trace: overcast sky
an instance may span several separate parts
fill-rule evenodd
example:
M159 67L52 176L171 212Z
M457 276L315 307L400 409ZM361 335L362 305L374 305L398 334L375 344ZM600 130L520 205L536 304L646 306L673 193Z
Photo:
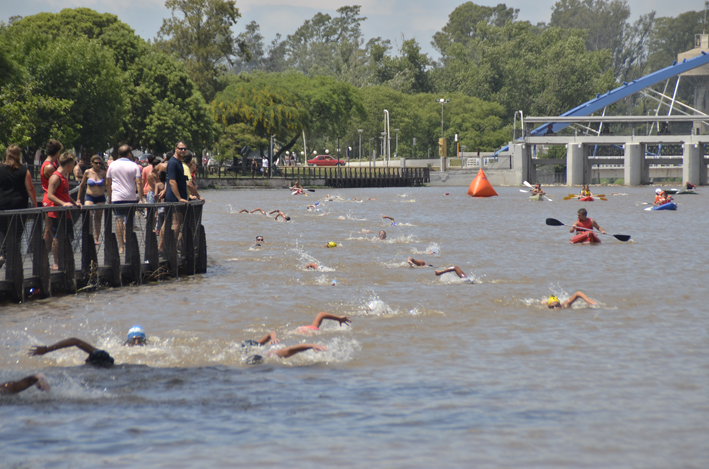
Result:
M375 0L344 1L334 0L236 0L242 16L234 29L236 33L242 32L245 25L254 20L261 26L261 32L268 44L278 32L284 37L292 33L306 20L321 12L335 16L337 8L347 5L362 5L361 14L369 19L362 25L365 38L380 37L400 44L402 35L406 39L415 38L424 51L435 58L439 57L430 45L433 34L441 29L448 21L448 15L464 0ZM103 13L113 13L135 30L143 39L153 39L162 24L162 19L169 16L169 12L164 6L164 0L0 0L0 22L16 15L27 16L42 12L57 12L64 8L87 7ZM675 16L686 11L703 9L704 0L628 0L631 10L632 20L655 9L659 16ZM494 5L501 3L520 10L519 19L533 23L548 22L555 0L531 0L487 1L479 0L474 3L485 5Z

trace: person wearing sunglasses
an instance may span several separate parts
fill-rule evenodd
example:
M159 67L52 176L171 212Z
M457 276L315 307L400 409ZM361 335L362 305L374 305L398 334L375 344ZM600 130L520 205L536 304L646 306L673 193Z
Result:
M186 143L182 141L178 141L173 155L167 162L167 166L165 198L165 202L181 202L187 204L189 198L187 188L187 182L182 160L188 149ZM184 218L184 212L176 210L172 218L172 229L179 246L182 240L182 234L180 228ZM160 233L159 251L164 252L164 233L166 228L164 223Z
M94 155L91 159L91 167L84 172L79 191L79 201L85 197L85 201L84 205L105 204L106 200L105 191L105 182L106 172L103 168L103 161L99 155ZM102 210L92 210L94 239L95 244L98 245L101 231Z

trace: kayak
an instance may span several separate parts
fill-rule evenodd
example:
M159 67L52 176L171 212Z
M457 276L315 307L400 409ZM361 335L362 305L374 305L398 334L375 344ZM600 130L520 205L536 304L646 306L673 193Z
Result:
M673 202L668 203L657 206L653 206L651 210L677 210L677 204Z
M596 234L590 231L585 231L587 232L582 232L574 236L570 240L570 242L576 244L580 243L599 244L601 243L601 241Z
M594 201L594 197L590 196L585 196L587 197L581 197L577 200L582 201Z
M529 199L531 201L543 201L544 199L542 194L538 194L536 195L530 196Z
M700 193L693 191L695 190L684 190L676 193L678 194L676 195L696 195Z

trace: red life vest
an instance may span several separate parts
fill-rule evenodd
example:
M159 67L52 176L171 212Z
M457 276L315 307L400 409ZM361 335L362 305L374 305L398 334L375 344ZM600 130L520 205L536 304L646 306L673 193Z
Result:
M577 227L576 231L577 233L581 232L585 232L589 230L591 231L593 230L593 224L592 219L588 218L584 221L577 220L577 226L588 229L588 230L579 230Z

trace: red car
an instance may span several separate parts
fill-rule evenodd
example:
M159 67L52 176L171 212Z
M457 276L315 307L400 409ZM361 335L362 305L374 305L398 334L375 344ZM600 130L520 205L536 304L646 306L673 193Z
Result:
M340 160L336 159L329 155L319 155L314 158L306 162L310 165L319 166L341 166L346 164L345 160Z

